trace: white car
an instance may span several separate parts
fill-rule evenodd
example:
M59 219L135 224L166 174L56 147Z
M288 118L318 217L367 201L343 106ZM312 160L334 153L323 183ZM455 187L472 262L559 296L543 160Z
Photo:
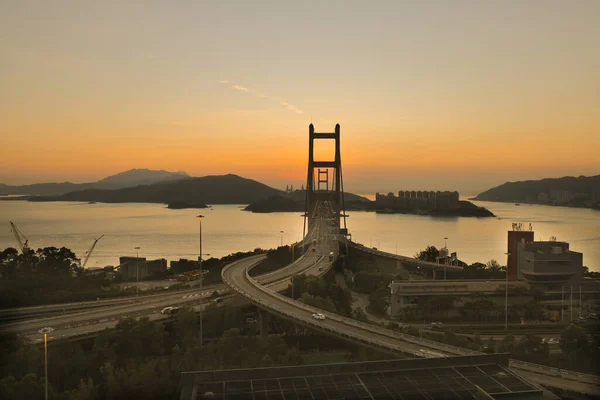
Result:
M166 315L164 314L169 314L170 312L174 307L166 307L161 310L161 314Z
M558 344L559 342L559 340L555 338L551 338L546 340L546 342L549 344Z
M316 314L312 314L312 317L319 320L325 320L325 316L321 313L314 313Z

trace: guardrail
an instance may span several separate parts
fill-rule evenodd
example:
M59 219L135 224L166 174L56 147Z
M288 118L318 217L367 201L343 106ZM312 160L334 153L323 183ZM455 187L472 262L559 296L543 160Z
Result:
M427 261L420 260L406 256L399 255L386 252L361 245L352 241L348 240L348 245L366 253L388 258L390 258L402 261L409 263L418 264L424 267L427 267L435 269L441 269L445 268L451 271L459 271L463 269L462 267L439 264Z

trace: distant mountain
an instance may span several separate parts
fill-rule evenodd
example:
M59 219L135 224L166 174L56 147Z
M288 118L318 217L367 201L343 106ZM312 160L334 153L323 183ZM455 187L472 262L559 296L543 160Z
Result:
M39 195L56 196L68 193L74 191L78 191L90 189L118 189L132 186L145 185L166 181L171 181L190 177L184 172L170 172L162 170L136 169L128 170L105 178L96 182L85 183L77 184L69 182L59 183L42 183L27 185L13 186L0 184L0 195Z
M161 170L137 169L133 169L128 171L127 171L110 176L96 182L98 188L102 187L114 189L142 185L150 185L156 183L177 180L191 177L188 174L182 171L172 172Z
M551 178L539 180L534 180L514 182L508 182L479 194L472 200L507 202L547 204L556 205L597 208L600 206L600 175L587 177L585 176L573 177Z
M142 185L113 190L95 189L89 189L71 192L60 196L50 196L32 197L30 201L93 201L111 203L134 202L171 204L176 203L185 203L193 205L202 204L249 204L283 192L253 180L244 178L233 174L182 179L170 182L164 182L147 185Z

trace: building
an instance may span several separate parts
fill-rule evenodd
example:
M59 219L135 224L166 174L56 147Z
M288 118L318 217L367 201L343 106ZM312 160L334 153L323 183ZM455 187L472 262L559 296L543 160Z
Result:
M407 209L430 210L451 210L459 208L459 193L456 191L451 192L447 191L442 192L426 191L399 191L397 197L391 192L386 195L377 193L375 201L378 208L383 209L387 208L394 209Z
M200 266L198 261L194 260L181 259L177 261L170 261L170 268L173 273L179 274L197 269L199 269Z
M522 241L517 244L518 262L517 268L518 278L523 280L543 290L554 289L564 286L579 286L583 277L583 254L578 252L570 251L569 247L569 243L553 241L525 242Z
M395 280L390 283L390 291L391 295L389 312L392 317L397 317L402 316L407 309L416 308L421 307L424 302L434 297L445 296L451 297L453 302L453 309L449 311L448 317L456 316L460 315L459 310L465 303L472 300L473 295L482 295L499 304L504 304L505 300L504 296L506 281L502 280L421 280L415 281ZM510 291L516 288L521 288L526 291L528 286L525 282L509 281L508 285ZM512 295L509 301L522 301L524 296L516 296Z
M523 223L512 223L512 231L508 231L508 246L507 250L508 254L507 261L508 279L513 281L518 279L518 243L528 243L534 241L534 232L532 229L531 224L529 224L529 229L525 231Z
M143 279L149 277L155 276L159 277L165 274L167 269L167 263L166 259L148 260L144 257L132 257L127 256L119 258L120 264L118 268L124 279Z
M552 393L510 369L508 353L449 357L440 357L329 364L323 365L283 366L261 368L182 372L181 389L180 400L213 399L382 399L482 399L525 400L560 399Z

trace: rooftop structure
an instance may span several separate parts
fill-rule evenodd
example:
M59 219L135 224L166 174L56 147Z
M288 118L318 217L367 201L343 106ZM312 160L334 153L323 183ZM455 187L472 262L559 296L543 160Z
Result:
M365 399L395 398L400 399L532 399L559 399L551 393L521 377L508 368L508 354L442 358L412 359L318 365L193 372L183 372L181 400L212 399Z
M386 195L378 193L376 193L376 206L380 208L434 210L450 210L459 208L459 193L455 191L451 192L447 191L442 192L438 191L399 191L397 197L391 192Z
M412 280L410 281L400 280L391 281L390 288L391 295L389 312L392 317L401 316L404 309L418 308L422 303L423 299L439 296L448 296L452 297L454 307L449 313L449 315L459 316L460 314L458 309L470 300L474 294L487 295L490 300L500 303L504 303L505 280ZM526 282L509 281L508 286L511 291L517 288L522 288L524 293L530 287ZM511 295L509 302L522 300L523 295L517 296Z
M565 285L579 285L582 279L583 273L583 254L569 250L569 243L553 241L539 241L527 243L523 242L518 243L518 278L526 281L533 285L536 285L548 289L559 288Z
M135 258L137 257L120 257L119 271L123 276L125 278L136 278L143 279L147 277L159 275L166 272L167 267L167 263L166 259L148 260L143 257Z

